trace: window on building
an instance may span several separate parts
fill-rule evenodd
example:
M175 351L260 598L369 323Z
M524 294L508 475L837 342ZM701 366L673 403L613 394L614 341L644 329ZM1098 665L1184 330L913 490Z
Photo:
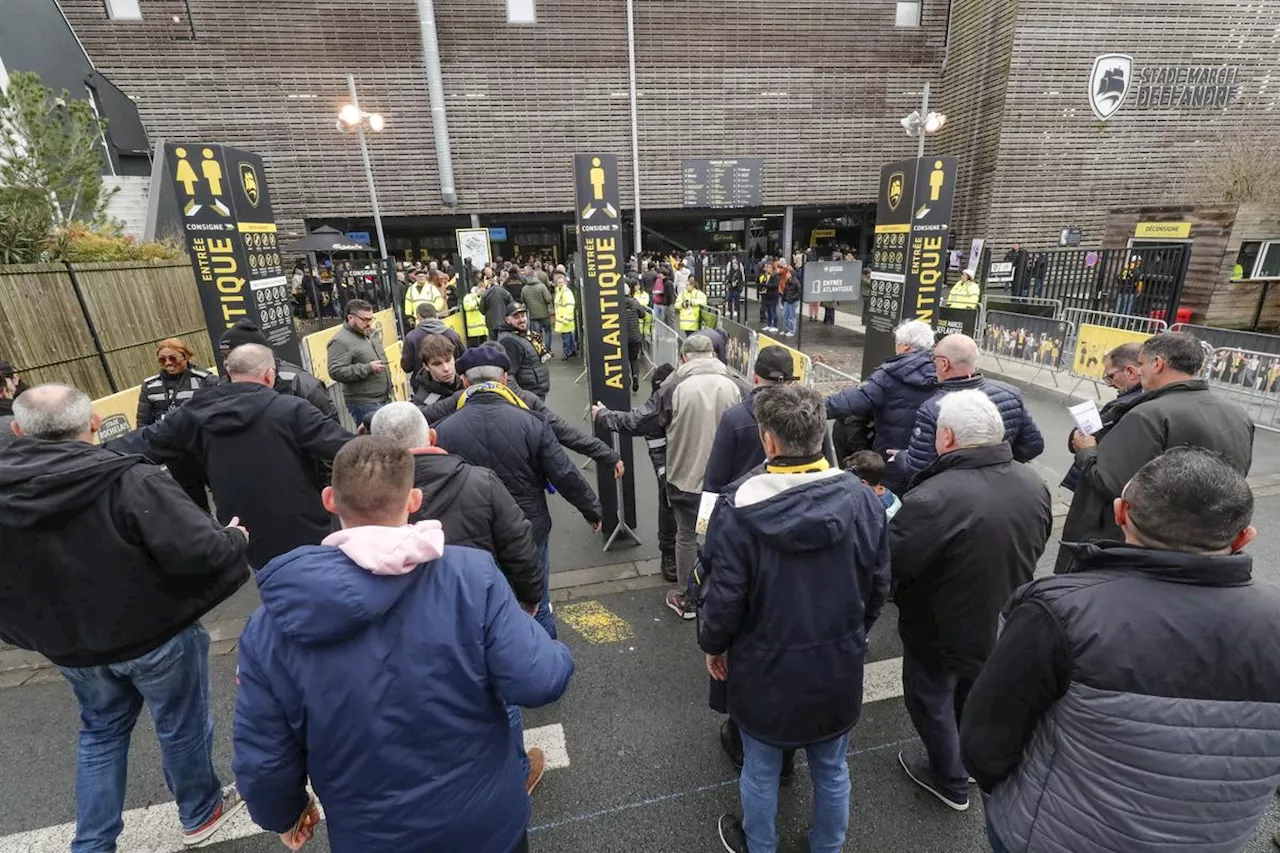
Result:
M107 14L110 19L125 20L140 20L142 17L138 0L105 0Z
M921 22L921 14L922 0L899 0L896 4L895 27L919 27Z
M507 0L507 23L512 24L536 24L536 15L535 0Z
M1280 278L1280 240L1274 241L1251 241L1243 243L1239 251L1232 273L1232 279Z

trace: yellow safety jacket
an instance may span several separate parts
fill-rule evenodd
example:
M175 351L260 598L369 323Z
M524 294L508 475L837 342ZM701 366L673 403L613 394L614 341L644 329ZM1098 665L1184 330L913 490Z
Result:
M480 295L473 291L464 296L462 304L466 334L467 338L486 337L487 333L486 319L481 304Z
M678 302L679 314L679 323L681 331L690 332L696 331L700 328L701 310L707 303L707 296L703 291L691 288L686 288L679 298Z
M404 311L406 318L414 318L417 303L422 302L436 303L433 295L439 291L434 286L428 282L421 285L411 283L407 288L404 303Z
M647 312L641 313L640 321L641 333L647 337L651 334L653 319L651 314ZM648 310L651 302L651 296L645 291L641 289L636 298L639 304Z
M980 291L978 283L972 280L959 281L951 290L946 301L949 307L964 308L977 308L979 303Z
M554 300L554 309L555 313L554 332L559 333L573 333L575 329L575 315L576 300L572 291L567 285L557 288Z

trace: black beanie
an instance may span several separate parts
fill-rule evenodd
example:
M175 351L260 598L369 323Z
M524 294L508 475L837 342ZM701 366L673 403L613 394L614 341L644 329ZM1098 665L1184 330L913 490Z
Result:
M219 347L230 350L244 344L259 344L270 348L270 343L260 328L247 319L241 319L223 333L219 341Z

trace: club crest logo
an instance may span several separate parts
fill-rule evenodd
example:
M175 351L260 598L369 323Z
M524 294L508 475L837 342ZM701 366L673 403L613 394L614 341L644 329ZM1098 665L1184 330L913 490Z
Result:
M1095 59L1090 79L1090 103L1095 116L1102 121L1106 121L1117 112L1124 100L1131 86L1133 66L1133 60L1131 56L1123 54L1104 54Z
M905 178L904 174L900 172L896 172L891 175L889 180L887 192L887 201L891 210L896 210L901 202L903 193Z

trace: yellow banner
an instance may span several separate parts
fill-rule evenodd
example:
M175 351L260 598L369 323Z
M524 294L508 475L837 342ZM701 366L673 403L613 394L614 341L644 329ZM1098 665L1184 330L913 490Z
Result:
M877 225L875 228L875 233L910 233L911 227L911 223L903 223L899 224L889 224Z
M1105 377L1104 358L1107 352L1125 343L1136 342L1140 343L1152 336L1148 333L1087 324L1082 324L1079 328L1072 372L1076 375L1102 381Z
M250 222L238 222L238 230L242 233L277 233L277 228L274 223Z
M790 352L793 360L793 368L794 374L799 381L804 381L805 377L805 369L807 358L803 353L763 334L758 335L759 347L762 349L767 346L782 346Z
M302 349L307 353L312 373L327 386L334 383L327 370L327 350L328 344L338 332L341 326L337 325L303 337L299 342ZM389 344L397 341L395 326L395 315L392 309L375 312L373 330L380 333L384 348L389 352Z
M95 442L100 444L127 435L136 429L136 417L141 389L141 385L92 401L92 410L101 420L99 431L95 437Z
M408 391L409 387L408 376L401 367L401 360L403 349L403 341L396 341L385 348L388 366L392 378L394 399L398 401L405 401L409 399Z
M1135 228L1134 237L1140 239L1189 239L1192 222L1139 222Z

